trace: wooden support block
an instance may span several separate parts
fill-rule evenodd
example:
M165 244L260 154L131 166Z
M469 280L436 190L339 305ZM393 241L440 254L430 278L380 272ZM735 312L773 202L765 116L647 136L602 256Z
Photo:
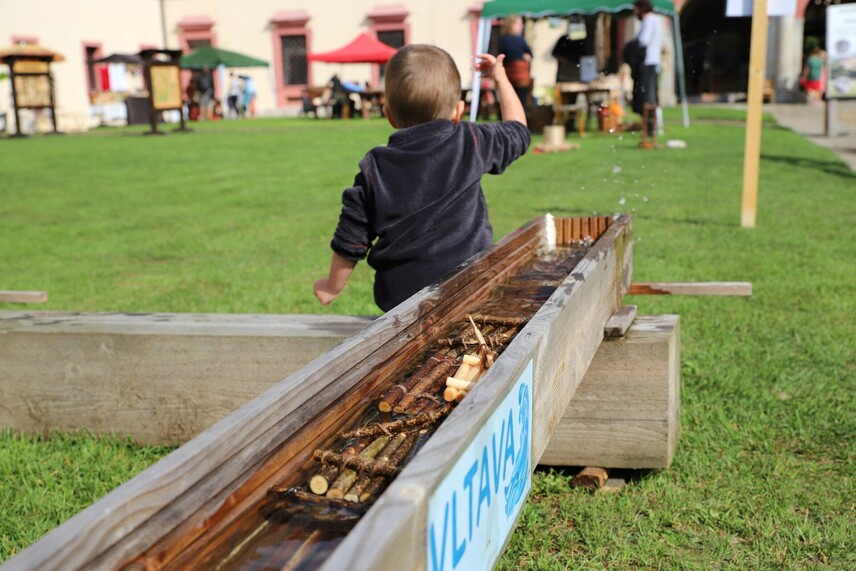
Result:
M556 218L554 222L556 229L556 242L557 246L564 246L566 238L565 237L565 218Z
M604 493L614 493L622 490L626 485L626 481L622 478L608 478L599 492Z
M625 337L613 340L604 340L558 425L540 463L555 466L604 466L612 468L668 468L672 462L680 431L680 363L679 318L676 314L655 316L638 316Z
M586 467L579 473L574 478L571 483L571 487L582 487L594 490L602 488L608 479L608 470L600 467Z
M138 442L153 444L179 444L185 442L369 324L372 318L337 316L283 315L87 314L64 312L0 312L0 401L0 424L18 432L43 434L84 429L93 433L129 436Z
M748 282L635 282L630 285L627 295L698 295L721 296L752 296L752 284Z
M626 305L619 308L608 321L604 329L604 333L607 338L623 337L632 324L637 314L637 305Z
M48 298L47 292L41 291L20 291L0 290L0 303L43 303L47 302Z

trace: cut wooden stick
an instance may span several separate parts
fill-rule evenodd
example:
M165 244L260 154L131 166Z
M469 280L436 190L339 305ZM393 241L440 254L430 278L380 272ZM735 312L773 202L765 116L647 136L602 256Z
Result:
M498 316L482 314L472 314L468 316L478 324L485 325L512 326L523 326L528 322L528 318L511 316Z
M392 410L399 414L407 412L413 405L416 399L426 391L449 372L454 365L454 361L446 360L436 366L408 391L399 401Z
M391 388L382 398L378 405L380 412L391 412L400 399L404 396L439 364L453 359L453 353L448 349L443 349L431 357L412 375L405 381Z
M357 473L354 469L348 468L342 471L326 493L327 497L333 499L342 499L344 495L353 484L357 477ZM368 460L373 458L387 445L391 438L388 436L380 436L355 457L357 459ZM354 458L352 455L346 458Z
M723 296L752 296L752 284L748 282L635 282L630 285L627 295L700 295Z
M403 432L396 435L376 458L375 461L377 467L388 465L391 457L406 439L409 434ZM344 499L349 501L358 502L363 491L371 484L371 480L378 475L377 469L373 474L365 474L357 480L357 481L345 495ZM398 470L396 466L392 466L393 469Z
M340 471L340 467L336 465L326 465L317 473L310 478L309 487L312 492L321 495L325 494L329 488L329 484L337 478ZM341 452L344 456L355 456L367 447L370 441L363 439L356 442Z
M297 550L280 569L280 571L295 571L306 559L315 543L321 538L322 532L318 530L314 530L310 534L304 541Z
M417 432L411 432L391 456L388 462L389 466L401 467L408 456L414 448L420 446L428 436L428 429L423 429ZM387 481L387 478L379 476L372 479L370 483L360 495L360 502L366 502L373 501L377 496Z
M48 296L47 292L41 291L24 291L0 290L0 303L43 303L48 301Z
M438 410L398 420L385 423L377 423L342 434L341 437L345 439L375 436L383 434L390 435L396 432L410 428L414 428L425 424L432 423L449 413L451 409L447 406Z

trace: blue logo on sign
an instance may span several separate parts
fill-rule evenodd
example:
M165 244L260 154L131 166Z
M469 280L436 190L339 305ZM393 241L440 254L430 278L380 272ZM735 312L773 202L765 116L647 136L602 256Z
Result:
M505 513L510 518L523 496L529 476L529 463L530 419L529 394L527 385L521 383L518 393L519 412L518 417L521 428L520 444L517 455L514 461L514 468L511 482L505 488Z

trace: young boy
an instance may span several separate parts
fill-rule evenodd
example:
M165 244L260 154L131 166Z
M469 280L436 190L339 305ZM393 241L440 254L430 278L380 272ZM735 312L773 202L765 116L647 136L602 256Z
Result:
M391 135L387 147L375 147L363 158L353 186L344 191L342 212L331 245L333 252L329 275L314 284L314 294L324 306L339 296L357 262L367 256L369 265L375 269L374 297L378 306L386 312L425 286L440 281L471 256L492 246L492 229L479 179L485 173L498 174L527 150L530 140L524 110L503 68L502 58L479 53L475 68L493 76L499 92L503 124L477 124L461 121L465 103L460 98L460 76L452 58L443 50L429 45L410 45L400 49L385 68L386 116L396 132Z

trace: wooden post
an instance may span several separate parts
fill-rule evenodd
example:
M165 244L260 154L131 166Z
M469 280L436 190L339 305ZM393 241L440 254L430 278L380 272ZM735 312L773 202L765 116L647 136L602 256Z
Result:
M768 23L767 10L767 0L754 0L751 33L750 60L747 103L748 103L745 145L741 226L745 228L754 228L756 224L757 196L759 173L763 88L765 76L767 32Z

